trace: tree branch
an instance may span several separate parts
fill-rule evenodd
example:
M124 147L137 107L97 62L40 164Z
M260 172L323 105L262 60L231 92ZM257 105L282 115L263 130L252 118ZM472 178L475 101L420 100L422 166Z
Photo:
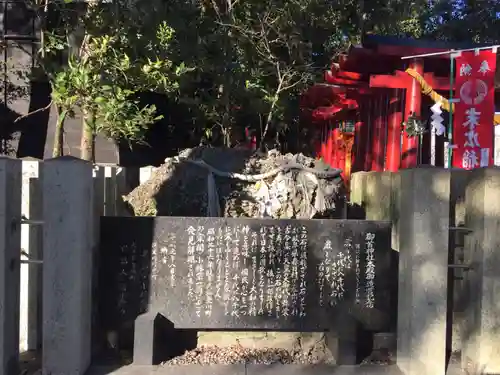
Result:
M37 113L42 112L49 109L52 105L53 103L52 99L51 102L46 106L38 109L27 114L20 116L14 120L14 124L22 119L30 116Z
M260 147L264 141L265 137L266 136L270 126L270 124L272 120L274 109L279 99L279 94L282 90L282 82L284 82L280 80L271 104L264 129L264 130L261 135L261 142Z

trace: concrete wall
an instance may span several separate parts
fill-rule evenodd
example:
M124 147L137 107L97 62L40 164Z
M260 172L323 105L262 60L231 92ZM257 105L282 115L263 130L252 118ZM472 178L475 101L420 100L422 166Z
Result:
M402 304L424 315L431 313L426 303L411 303L408 299L422 281L429 278L423 274L417 279L405 278L400 269L414 268L422 256L415 254L408 258L413 246L418 246L418 237L430 239L425 251L439 243L432 238L444 230L433 223L439 215L438 211L449 210L449 243L441 243L442 252L447 255L448 270L441 264L441 271L448 274L447 307L447 320L453 322L451 327L447 326L446 338L451 344L451 350L462 352L462 367L467 369L468 373L500 373L500 367L500 309L496 292L500 287L500 266L498 233L500 226L500 169L496 167L471 171L451 170L447 188L436 189L436 181L426 178L424 170L417 169L395 173L363 172L352 175L351 202L363 208L367 219L388 219L393 221L393 249L400 251L400 264L399 289L404 288L406 292L398 294L407 301ZM404 312L400 302L398 314L400 321L411 322L404 327L399 327L398 335L411 340L413 322L416 318L401 319ZM410 183L402 183L402 177L405 173L414 175ZM424 343L432 346L432 357L439 356L435 346L426 338ZM409 349L405 342L398 337L398 348ZM444 371L439 362L433 373ZM428 294L436 287L434 282L424 294ZM411 366L404 366L406 373L413 373ZM415 220L428 216L420 225ZM412 199L416 202L413 207L408 205ZM435 212L436 205L445 205ZM438 320L434 320L432 324L436 329ZM404 227L412 224L412 231ZM439 299L431 303L433 309ZM434 361L426 360L422 366ZM431 225L425 226L425 220Z
M392 248L399 252L399 277L395 276L400 293L398 309L401 324L398 329L398 349L402 358L406 355L407 362L399 364L408 373L444 373L445 341L450 339L445 322L447 313L453 312L452 349L463 351L468 362L492 372L500 373L500 327L499 310L496 293L499 288L498 230L500 226L500 169L490 168L471 172L450 170L439 168L418 168L395 173L362 172L353 174L351 201L363 209L368 220L393 220ZM44 242L40 241L40 229L35 223L48 220L54 225L65 212L72 212L86 222L89 215L84 204L70 206L71 199L91 202L92 228L87 228L87 235L80 237L79 250L86 264L91 261L91 252L96 246L97 217L104 215L123 215L119 197L130 189L126 184L126 170L112 166L91 166L74 158L63 158L49 163L34 161L4 161L4 176L16 175L19 168L20 182L5 177L3 206L4 214L0 213L5 228L17 206L16 199L5 199L16 186L19 194L19 211L35 225L21 225L19 242L26 255L23 259L44 257L43 245L50 243L51 253L59 261L65 260L59 253L74 239L70 236L66 245L54 238L61 235L52 229L43 227ZM40 289L40 270L34 266L21 267L20 333L22 350L39 348L40 344ZM12 269L10 257L18 248L10 237L16 234L8 229L0 240L0 272ZM89 279L80 277L90 272L74 273L66 272L60 276L88 286ZM52 164L51 178L43 180L47 190L41 190L39 179L44 177L44 164ZM63 199L60 214L44 215L47 208L58 204L58 198ZM16 301L10 290L8 297L0 282L0 303ZM92 193L86 189L71 189L72 183L78 185L81 179L87 179ZM5 367L15 351L0 353L0 365ZM77 314L88 314L88 299L87 303L73 306ZM88 353L84 352L77 359L79 368L85 367ZM155 168L141 170L142 180L148 179ZM4 323L15 315L7 315L5 307L0 313ZM53 193L59 189L55 181L64 186L64 194ZM200 341L210 344L214 338L201 336ZM84 197L92 195L92 199L70 197L74 193ZM82 338L74 329L71 333L76 340ZM449 272L448 264L467 266L454 268ZM8 340L17 340L11 328ZM80 172L70 173L73 163ZM251 336L249 345L255 345L255 337ZM281 337L274 337L269 342L278 342ZM50 288L45 288L46 294L54 291ZM8 205L12 211L6 216ZM446 299L453 302L446 307ZM42 191L52 191L49 196ZM453 229L462 226L466 229Z

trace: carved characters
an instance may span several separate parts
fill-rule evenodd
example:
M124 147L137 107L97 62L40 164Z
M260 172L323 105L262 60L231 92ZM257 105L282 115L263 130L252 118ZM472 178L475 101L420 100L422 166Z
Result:
M374 308L375 300L375 260L374 253L375 249L374 245L375 235L374 233L367 233L365 238L366 240L366 269L365 273L366 285L365 287L366 295L365 307L370 308Z
M248 225L223 226L219 228L200 226L188 226L183 235L172 233L163 234L163 239L155 260L163 268L168 267L168 286L175 289L183 285L178 280L184 280L188 301L193 306L196 317L211 317L216 306L229 318L265 316L271 318L288 319L294 317L303 317L307 316L308 273L310 249L307 226L288 225L282 226L266 225L253 228ZM315 298L312 307L334 307L348 299L367 308L375 307L375 234L367 233L363 236L364 244L357 243L349 236L339 242L334 238L323 238L322 257L313 273L318 277L310 287L319 292L319 298ZM183 240L186 248L184 269L188 269L186 277L178 274L178 260ZM348 285L352 285L352 292L347 291Z

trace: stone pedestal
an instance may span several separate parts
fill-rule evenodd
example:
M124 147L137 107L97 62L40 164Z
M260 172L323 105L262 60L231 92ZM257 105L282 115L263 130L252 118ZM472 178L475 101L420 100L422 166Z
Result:
M134 346L133 361L134 365L156 365L169 358L161 358L162 352L165 353L166 344L165 341L172 337L174 330L173 324L160 314L151 312L138 316L135 321L134 334Z
M0 157L0 374L7 375L16 375L20 372L18 368L19 354L19 327L20 285L20 230L21 208L21 180L22 170L21 161L8 158Z
M496 168L474 170L471 174L471 179L466 191L466 214L465 225L473 231L465 237L464 263L471 265L472 269L467 272L465 277L467 298L467 306L465 310L463 339L463 367L467 368L470 373L500 373L500 251L500 239L499 235L500 225L500 169Z
M450 170L430 167L404 170L399 172L400 178L399 200L400 214L398 225L399 229L399 277L398 302L397 357L398 365L406 375L419 375L423 374L444 375L446 358L446 326L449 229L450 185Z
M89 366L91 349L92 259L94 240L94 220L92 164L72 157L61 157L44 162L43 179L43 202L44 222L43 241L44 255L43 278L43 374L58 375L83 375Z

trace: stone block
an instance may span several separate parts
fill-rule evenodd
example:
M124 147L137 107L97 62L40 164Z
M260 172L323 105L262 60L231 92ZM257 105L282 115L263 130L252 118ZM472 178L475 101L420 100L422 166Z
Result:
M354 366L333 366L321 364L319 365L304 364L290 365L278 365L250 364L246 366L246 375L299 375L304 374L327 375L403 375L399 369L395 366L368 365Z
M187 330L175 329L173 324L161 314L151 313L147 313L139 316L135 319L134 326L134 343L133 362L134 366L157 365L175 357L183 355L187 351L197 348L197 332L194 330Z
M357 205L362 206L364 202L365 175L369 172L365 172L357 172L352 174L350 184L350 202Z
M400 177L399 202L401 214L399 218L399 277L398 300L397 355L398 365L406 375L419 375L423 374L444 375L446 358L446 328L449 232L450 180L450 171L439 168L428 167L403 170L399 171Z
M149 313L147 314L143 314L135 319L134 340L134 346L133 361L134 365L155 365L168 358L160 358L163 351L162 337L168 336L168 332L173 330L173 325L160 314L154 313Z
M18 367L19 359L19 318L20 296L20 243L21 195L22 168L21 161L0 156L0 374L9 375L16 375L20 372Z
M391 220L392 190L392 172L367 172L364 179L364 206L367 220Z
M399 242L398 235L398 228L397 224L399 215L398 201L399 181L399 174L390 172L357 172L352 175L351 184L351 188L350 203L360 207L364 210L364 217L368 220L387 220L393 222L392 231L392 248L397 251Z
M94 220L92 164L72 157L62 157L45 161L43 173L43 204L44 220L43 241L44 255L43 278L43 373L53 375L83 375L90 364L91 342L92 268L92 260L94 241Z
M471 178L466 191L466 226L473 231L466 237L464 262L471 265L472 269L467 273L466 282L466 291L468 304L465 310L463 340L463 367L471 371L471 366L485 373L500 373L500 279L499 267L500 263L500 238L498 234L500 226L500 168L488 168L471 171Z

